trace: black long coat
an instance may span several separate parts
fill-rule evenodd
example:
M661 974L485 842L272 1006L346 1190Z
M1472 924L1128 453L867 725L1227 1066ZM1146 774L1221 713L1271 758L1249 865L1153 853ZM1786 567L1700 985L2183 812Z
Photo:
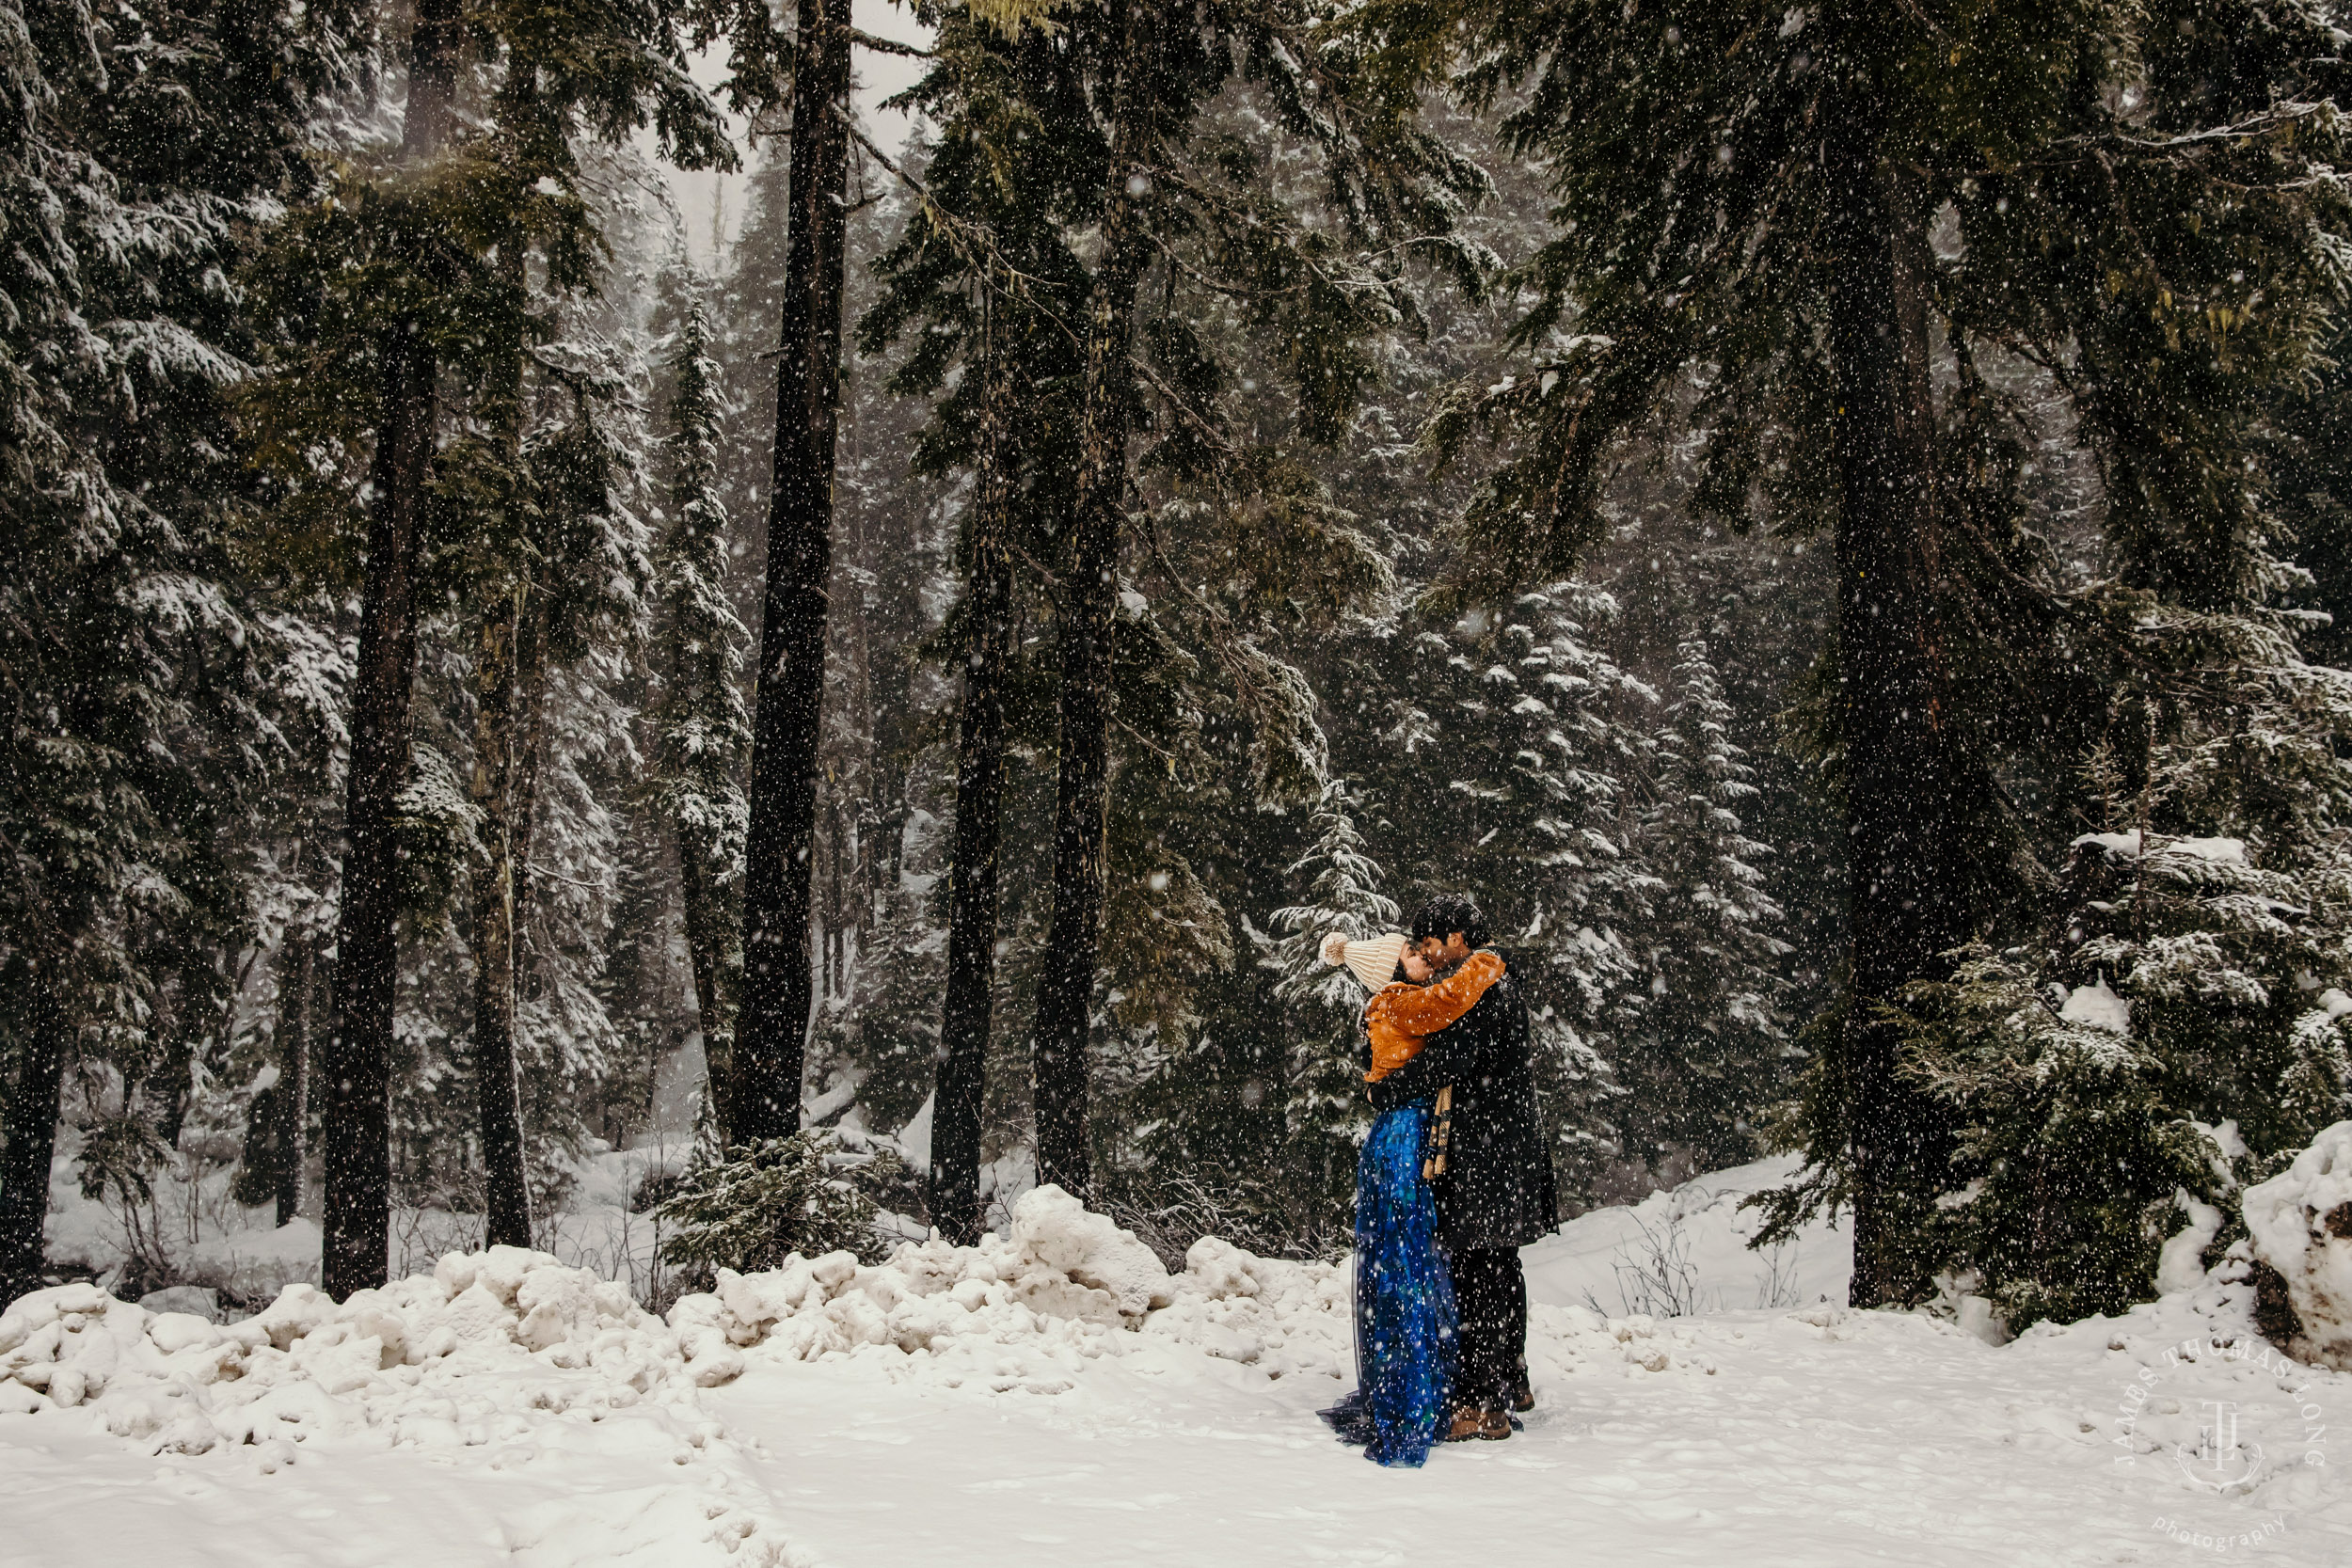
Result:
M1447 1170L1435 1181L1435 1194L1448 1245L1454 1250L1521 1246L1550 1233L1559 1224L1554 1171L1537 1111L1533 1070L1531 1035L1525 994L1505 954L1506 972L1462 1019L1431 1037L1413 1060L1369 1086L1375 1107L1383 1111L1435 1093L1448 1083L1454 1086Z

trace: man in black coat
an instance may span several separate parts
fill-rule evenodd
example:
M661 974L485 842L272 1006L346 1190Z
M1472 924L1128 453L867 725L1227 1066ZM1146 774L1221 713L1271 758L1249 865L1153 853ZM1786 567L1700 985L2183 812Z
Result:
M1413 1060L1369 1086L1376 1109L1385 1110L1453 1086L1443 1172L1433 1182L1458 1306L1460 1363L1451 1439L1508 1437L1510 1410L1533 1406L1524 1358L1527 1313L1525 1280L1518 1249L1558 1227L1556 1180L1536 1106L1526 993L1504 953L1506 972L1460 1021L1431 1037ZM1440 973L1449 973L1488 942L1483 915L1467 896L1448 895L1432 900L1415 912L1408 933L1422 953Z

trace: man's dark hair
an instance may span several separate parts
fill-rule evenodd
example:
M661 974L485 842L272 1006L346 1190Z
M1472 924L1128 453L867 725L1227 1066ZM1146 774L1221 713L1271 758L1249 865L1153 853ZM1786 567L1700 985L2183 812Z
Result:
M1463 934L1466 943L1474 949L1486 945L1489 938L1485 918L1474 900L1465 895L1450 894L1431 898L1418 908L1411 918L1408 934L1415 942L1432 937L1442 940L1457 931Z

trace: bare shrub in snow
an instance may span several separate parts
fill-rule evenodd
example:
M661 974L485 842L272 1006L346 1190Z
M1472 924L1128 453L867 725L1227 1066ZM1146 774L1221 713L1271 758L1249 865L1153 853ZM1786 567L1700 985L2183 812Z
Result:
M1680 1212L1672 1211L1656 1229L1633 1215L1640 1241L1620 1248L1613 1265L1624 1312L1668 1319L1692 1315L1707 1308L1696 1272L1692 1262Z
M1349 1216L1253 1179L1217 1186L1187 1173L1122 1183L1102 1200L1104 1212L1137 1235L1171 1270L1181 1268L1195 1243L1215 1236L1261 1257L1330 1260L1350 1250L1353 1238Z

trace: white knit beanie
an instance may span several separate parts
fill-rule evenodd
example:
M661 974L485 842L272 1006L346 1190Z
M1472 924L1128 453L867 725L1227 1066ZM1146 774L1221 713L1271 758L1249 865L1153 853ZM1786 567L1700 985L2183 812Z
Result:
M1325 937L1321 951L1326 964L1346 964L1369 991L1376 992L1392 980L1401 954L1409 940L1401 932L1387 932L1360 941L1349 942L1341 933L1333 932Z

